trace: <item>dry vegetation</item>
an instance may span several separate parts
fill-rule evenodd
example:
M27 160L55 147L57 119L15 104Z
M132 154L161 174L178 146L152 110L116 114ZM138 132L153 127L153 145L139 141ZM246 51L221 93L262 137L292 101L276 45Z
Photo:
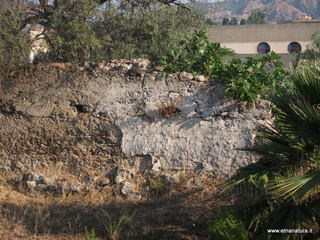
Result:
M163 117L166 119L169 119L173 117L179 113L180 113L179 103L179 99L161 99L159 105L157 106L158 108L158 113Z
M207 239L206 220L212 216L212 209L228 204L225 200L218 199L216 192L216 180L206 179L206 183L202 183L200 187L186 187L184 180L160 195L151 191L139 202L124 200L114 192L119 191L114 187L108 187L98 191L91 191L84 194L60 196L58 197L18 192L15 187L2 181L0 195L0 238L4 240L23 239L85 239L84 230L94 228L98 239L108 239L106 231L100 220L102 212L106 212L112 217L125 211L129 213L135 212L131 222L124 228L120 239L181 239L192 240Z

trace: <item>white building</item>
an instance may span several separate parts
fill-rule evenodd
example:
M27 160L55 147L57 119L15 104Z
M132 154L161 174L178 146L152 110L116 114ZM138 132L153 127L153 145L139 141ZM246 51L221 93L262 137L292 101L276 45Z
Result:
M312 41L312 36L315 32L320 31L320 20L309 20L303 21L298 21L288 24L270 24L248 25L231 25L213 26L208 33L209 40L212 42L220 43L222 47L233 49L238 56L247 56L259 54L264 54L272 51L287 59L283 60L287 63L288 59L294 59L293 52L306 50Z
M27 61L28 63L32 63L37 55L43 53L47 53L49 49L48 44L45 39L44 32L44 27L40 25L32 25L34 26L28 25L22 30L28 34L28 38L30 42L31 46Z

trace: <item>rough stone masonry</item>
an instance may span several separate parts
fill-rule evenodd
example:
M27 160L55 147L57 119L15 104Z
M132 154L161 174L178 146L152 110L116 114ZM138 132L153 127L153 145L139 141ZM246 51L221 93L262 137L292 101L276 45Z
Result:
M166 76L161 70L152 66L147 60L138 59L93 63L87 63L84 67L58 63L43 65L33 65L19 78L10 82L2 82L0 100L0 169L1 173L18 172L22 173L42 171L56 176L69 174L75 176L114 177L111 181L122 182L139 172L154 171L192 171L197 173L208 171L217 177L230 175L240 167L254 161L254 157L249 152L238 150L252 145L254 141L254 130L270 118L269 104L265 101L258 101L253 108L246 108L225 95L222 84L211 82L204 77L183 72ZM163 115L172 108L177 111Z

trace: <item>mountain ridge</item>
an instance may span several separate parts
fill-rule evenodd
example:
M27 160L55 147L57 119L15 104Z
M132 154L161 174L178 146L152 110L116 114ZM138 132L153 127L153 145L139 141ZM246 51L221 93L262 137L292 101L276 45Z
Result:
M320 18L320 2L316 0L227 0L219 7L215 7L214 10L209 12L208 17L215 19L220 19L224 17L235 17L240 20L242 18L246 19L252 12L261 11L265 12L267 17L268 21L273 22L285 22L300 19L305 16L309 16L315 19Z

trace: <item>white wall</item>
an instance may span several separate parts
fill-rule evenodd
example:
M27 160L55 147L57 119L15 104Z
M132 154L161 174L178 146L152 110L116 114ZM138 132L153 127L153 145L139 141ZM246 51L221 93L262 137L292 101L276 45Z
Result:
M49 48L47 43L42 35L38 35L42 33L42 30L30 30L29 33L29 38L31 42L31 47L27 61L30 63L32 63L37 55L40 53L47 53Z
M257 47L260 42L221 42L221 46L224 47L229 48L235 51L235 53L240 54L257 54ZM280 41L266 42L270 45L271 51L274 51L275 53L282 54L288 53L288 45L292 42L294 42L294 40L292 41ZM296 41L299 42L302 47L302 51L306 50L308 45L311 44L311 41Z

